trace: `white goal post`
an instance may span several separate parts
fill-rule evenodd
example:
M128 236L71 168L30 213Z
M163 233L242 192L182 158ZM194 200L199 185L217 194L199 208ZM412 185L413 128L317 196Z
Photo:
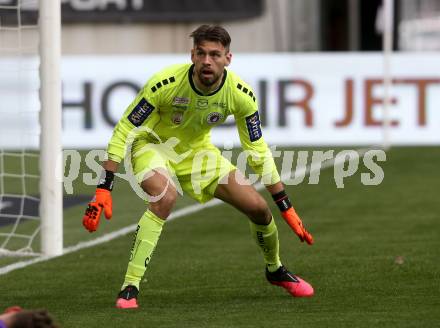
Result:
M63 254L63 214L62 169L59 164L62 158L61 109L62 105L61 94L61 0L0 0L0 119L2 123L0 131L0 266L11 263L15 257L32 256L56 256Z
M40 185L41 248L42 255L53 256L62 254L63 248L63 230L62 183L56 179L62 176L61 172L55 172L62 169L56 165L62 154L61 113L62 102L61 97L61 5L60 0L40 0L39 17L40 43L40 100L41 104L40 117L41 132L40 137L40 168L41 172Z
M383 149L389 149L391 144L390 135L390 131L391 121L390 117L391 97L390 93L392 86L392 80L391 59L393 51L393 37L394 31L393 27L394 23L394 0L384 0L383 5L383 76L384 93L383 114L383 126L382 130L383 134Z

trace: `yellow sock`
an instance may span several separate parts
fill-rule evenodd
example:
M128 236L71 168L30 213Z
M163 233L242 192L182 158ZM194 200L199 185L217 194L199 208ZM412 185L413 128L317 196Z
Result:
M276 225L273 217L268 225L257 225L251 221L250 226L252 235L257 244L261 249L263 253L264 260L269 271L272 272L276 271L282 264L281 263L279 255L279 246L278 233Z
M155 214L150 211L146 211L139 221L137 229L135 233L134 240L128 265L122 289L129 285L135 286L139 289L139 285L148 265L158 241L160 235L165 221L156 216Z

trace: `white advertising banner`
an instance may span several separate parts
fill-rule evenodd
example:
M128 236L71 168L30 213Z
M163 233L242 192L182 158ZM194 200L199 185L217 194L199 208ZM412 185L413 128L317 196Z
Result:
M252 86L258 98L260 114L263 125L263 135L269 144L280 145L362 145L381 144L383 140L383 56L379 53L362 54L358 53L325 54L321 53L303 54L234 54L230 69L237 73ZM190 61L189 55L156 55L149 56L68 56L63 58L63 143L66 148L104 148L110 138L113 127L137 92L152 74L171 64ZM392 145L440 145L440 54L425 54L407 53L393 55L391 63L392 80L393 84L390 90L391 100L388 116L391 124L387 132ZM238 135L232 123L214 129L212 135L214 143L221 144L225 140L230 140L239 145Z

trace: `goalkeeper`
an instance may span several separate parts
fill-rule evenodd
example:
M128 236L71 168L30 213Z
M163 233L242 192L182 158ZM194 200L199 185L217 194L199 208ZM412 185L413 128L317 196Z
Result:
M83 219L83 225L91 232L97 230L102 210L108 220L112 215L112 192L114 175L126 155L139 185L150 198L148 209L142 216L138 224L124 281L116 302L117 308L136 308L140 282L145 272L166 221L172 210L181 189L201 203L216 197L236 208L249 218L251 234L261 249L266 267L265 272L267 280L272 284L285 288L294 297L313 296L313 289L310 284L288 271L280 260L277 228L267 203L237 168L230 163L210 141L210 128L222 123L230 115L234 116L243 150L248 152L247 162L261 178L281 212L282 216L302 241L312 244L313 240L302 224L285 192L270 151L262 136L256 98L251 88L231 71L226 69L233 57L229 49L231 40L227 31L220 26L202 25L192 32L193 46L191 53L192 64L180 64L169 67L156 74L150 79L127 109L115 128L107 149L108 158L103 164L104 171L93 200L89 204Z

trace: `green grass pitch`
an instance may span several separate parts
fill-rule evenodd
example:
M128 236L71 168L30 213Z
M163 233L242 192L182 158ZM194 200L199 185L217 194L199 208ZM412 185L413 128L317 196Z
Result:
M115 297L122 283L132 241L132 234L95 247L86 249L0 276L0 310L15 303L27 308L47 308L58 320L62 327L125 327L129 328L142 327L357 327L433 327L440 323L440 147L394 148L387 153L387 162L381 163L386 177L378 187L361 185L360 173L368 171L363 167L352 177L345 179L345 189L336 189L332 168L322 170L319 185L302 184L286 188L306 226L314 234L315 246L302 244L280 217L275 216L279 231L282 260L288 268L310 282L315 287L315 296L309 299L295 299L278 287L270 286L264 279L264 266L259 250L251 238L245 217L227 205L222 204L167 223L147 274L148 282L142 281L138 310L122 311L114 308ZM90 234L83 229L81 220L85 205L77 206L64 211L65 247L96 237L137 222L145 206L122 180L118 180L114 192L114 218L109 222L103 219L98 233ZM82 185L79 180L74 186L75 193L92 195L94 188ZM180 198L178 209L194 203L186 198ZM273 210L277 213L267 193L263 192Z

